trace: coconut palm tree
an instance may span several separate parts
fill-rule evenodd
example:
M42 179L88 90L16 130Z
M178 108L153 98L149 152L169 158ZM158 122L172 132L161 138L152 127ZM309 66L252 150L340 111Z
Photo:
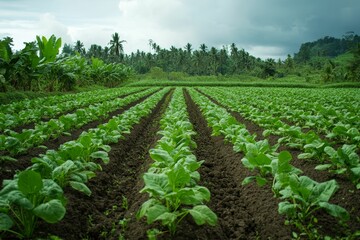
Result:
M116 31L112 36L112 41L111 39L109 43L110 45L110 49L113 54L118 57L122 52L123 54L123 47L122 43L126 42L126 40L120 40L120 37L118 33Z
M186 52L190 55L191 55L192 49L192 44L188 43L187 43L184 48L185 48Z
M82 55L86 54L85 53L85 51L84 44L79 40L78 40L75 42L74 51L80 53Z

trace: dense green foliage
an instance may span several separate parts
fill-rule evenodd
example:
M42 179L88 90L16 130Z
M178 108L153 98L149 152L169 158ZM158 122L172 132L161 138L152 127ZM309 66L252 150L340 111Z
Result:
M145 186L141 191L149 194L150 199L143 203L137 215L138 218L146 217L149 224L160 220L164 226L167 226L172 236L175 232L177 226L186 215L190 214L193 218L196 224L201 225L206 223L214 226L217 221L217 217L215 213L203 203L210 200L210 192L207 188L196 184L201 179L198 170L203 161L197 161L196 157L192 154L192 150L196 147L196 143L192 140L191 136L197 134L193 131L188 115L184 98L181 89L177 88L174 93L171 101L161 121L161 129L158 133L163 136L157 143L156 147L150 150L150 155L154 162L149 169L143 176Z
M95 84L110 87L116 86L133 76L134 72L152 79L181 80L194 76L218 76L220 81L222 76L237 76L242 75L260 79L269 79L277 81L319 83L350 82L358 82L360 78L359 62L360 56L359 45L360 37L350 31L340 39L332 37L325 37L315 41L302 44L299 50L293 57L289 54L285 60L271 58L265 59L256 58L244 50L239 48L233 43L220 49L201 44L197 50L189 43L183 48L177 48L173 46L169 49L162 48L152 40L149 40L150 52L138 51L125 55L123 45L126 41L120 39L119 33L114 33L108 45L103 47L93 43L87 51L81 41L76 41L74 45L65 44L60 55L59 51L61 46L61 38L57 38L53 35L49 39L37 36L34 42L26 43L22 50L14 52L12 48L12 39L7 37L0 41L0 91L4 92L16 90L30 91L70 91L79 86L81 87Z
M59 55L59 51L61 46L61 38L57 38L53 35L49 38L36 36L37 42L25 43L25 47L22 50L14 52L12 49L12 39L7 37L0 41L0 91L10 91L14 90L33 91L68 91L72 90L77 86L85 86L95 84L111 87L117 86L132 75L132 70L124 65L115 60L120 58L118 53L122 51L120 40L116 38L117 42L110 42L114 46L111 51L113 61L106 63L102 60L92 56L88 58L84 57L79 53L70 56L66 54ZM69 49L68 45L63 49ZM116 32L113 37L118 36Z

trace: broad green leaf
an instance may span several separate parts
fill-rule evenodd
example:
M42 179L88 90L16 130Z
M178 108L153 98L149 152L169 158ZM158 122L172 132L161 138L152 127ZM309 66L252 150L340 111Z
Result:
M328 202L331 197L335 192L338 188L338 186L335 180L330 180L330 181L319 183L317 183L314 187L311 195L312 201L319 201Z
M92 195L91 194L91 191L85 184L80 182L70 181L69 183L72 188L81 192L87 195L88 196Z
M13 137L9 137L11 136L7 137L6 138L5 147L8 148L14 147L15 146L19 144L20 142L17 138Z
M198 205L189 210L190 213L194 219L197 225L202 225L206 223L212 226L215 226L217 222L217 217L215 213L209 208L205 205Z
M62 176L67 175L67 174L70 170L75 165L73 161L69 160L68 160L62 164L54 169L52 172L52 179L57 179Z
M317 170L321 171L326 170L332 167L332 164L320 164L322 165L318 165L314 168Z
M155 219L155 221L160 220L161 220L163 225L169 225L175 222L177 217L177 214L172 212L165 212L159 216Z
M291 166L290 162L292 158L291 154L287 151L282 151L279 155L277 159L273 160L271 164L272 168L273 175L280 173L290 172L293 168L293 166Z
M344 144L341 149L344 154L348 156L352 154L356 149L356 145L350 145Z
M246 185L254 181L255 180L255 176L250 176L246 177L242 182L242 185Z
M89 156L95 159L102 159L105 164L109 163L109 159L110 160L107 152L103 151L96 151L98 152L94 152Z
M336 149L335 151L332 147L328 146L327 146L324 148L324 152L330 156L331 158L335 158L337 155Z
M291 175L290 177L290 181L289 181L291 189L295 194L301 197L306 201L308 201L308 199L312 192L314 187L314 186L318 183L306 176L301 176L299 177L295 175Z
M290 203L286 201L284 202L280 202L278 205L278 210L279 214L285 214L289 216L293 216L295 214L296 210L296 204L294 204Z
M136 213L136 217L138 220L142 218L146 213L148 209L149 208L154 205L159 203L157 202L158 201L153 198L150 198L150 199L146 201L141 205L140 210Z
M0 231L8 230L13 226L13 222L11 218L6 214L4 213L0 213Z
M42 190L41 189L41 194L51 198L58 198L63 196L63 190L54 180L50 179L43 179L43 182L44 186Z
M260 154L255 158L258 166L270 165L269 164L271 163L271 159L267 156L264 154L262 153Z
M147 223L150 224L157 220L157 218L163 214L168 212L168 210L165 206L160 204L156 204L148 208L147 209L145 216L147 217Z
M171 157L167 151L160 149L151 149L150 151L150 155L153 160L163 163L166 166L172 166L175 162L173 158Z
M265 185L267 182L268 181L264 178L259 176L254 177L256 178L256 181L257 183L260 187Z
M282 162L290 162L292 159L292 154L291 156L290 152L286 151L281 151L278 157L278 159Z
M335 217L344 221L346 221L350 219L350 216L348 212L343 208L337 205L326 202L321 202L320 201L319 206L326 210L329 214Z
M197 199L199 199L201 201L209 201L210 199L210 192L206 187L200 186L197 186L193 187L193 188Z
M53 199L48 202L41 204L35 208L33 209L34 214L49 223L55 223L59 221L64 217L66 210L61 201L57 199Z
M7 194L7 199L12 205L13 203L25 209L29 209L29 210L33 208L34 207L31 201L27 198L26 197L23 193L17 190L13 191L12 191Z
M178 164L178 162L167 174L169 181L169 185L173 188L178 188L184 186L189 183L190 179L191 179L190 176L189 172L187 172L184 168L182 164Z
M24 171L19 174L18 185L20 191L25 194L25 195L38 193L43 187L43 184L42 179L40 174L36 172L31 170L26 170L28 171Z
M309 159L313 157L313 154L309 153L302 153L298 155L298 159Z
M143 177L145 185L145 187L140 191L143 192L145 191L150 193L156 196L160 196L160 197L165 195L167 191L168 183L168 178L165 174L161 173L162 174L151 173L147 172L149 173L145 173Z
M192 205L198 204L202 202L198 200L197 201L194 190L191 188L182 188L173 195L176 195L176 200L177 198L179 202L180 200L179 204Z
M350 169L350 170L352 173L353 174L356 176L360 177L360 165L359 167L355 167Z

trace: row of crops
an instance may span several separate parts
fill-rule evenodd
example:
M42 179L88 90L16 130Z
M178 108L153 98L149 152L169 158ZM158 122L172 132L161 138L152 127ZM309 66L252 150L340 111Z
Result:
M304 237L314 239L323 237L324 233L318 230L318 213L324 212L345 227L347 237L351 239L360 236L359 222L358 207L346 208L339 202L334 203L332 199L343 185L338 184L338 179L346 179L352 189L347 196L357 195L360 188L360 163L359 159L360 143L360 93L351 89L318 89L214 88L150 88L131 87L28 100L0 106L1 131L0 140L1 165L16 162L19 157L34 148L43 148L45 142L63 135L67 135L93 121L104 121L96 127L85 130L81 135L29 160L31 164L25 169L14 169L12 179L4 179L0 194L0 236L7 238L31 238L40 220L52 224L61 221L66 213L68 188L89 196L93 193L88 185L89 179L96 180L96 176L110 160L111 144L124 141L135 125L148 116L165 96L172 97L162 115L156 145L148 149L150 154L149 165L142 174L143 187L139 194L147 193L148 199L143 201L136 214L138 220L146 219L147 224L159 227L173 236L177 234L177 229L184 219L191 217L196 225L216 226L219 219L216 213L205 204L211 200L211 193L205 182L199 183L201 178L199 170L206 159L198 160L195 153L197 145L193 138L196 134L190 121L183 91L187 91L215 136L221 136L233 146L233 152L242 154L238 161L252 173L238 183L244 185L253 184L272 190L274 198L268 201L278 201L278 213L286 217L286 224L293 226L293 238ZM331 176L325 181L318 181L293 163L294 158L312 163L317 171L329 171ZM262 136L250 132L246 125L236 119L235 112L262 129ZM129 105L133 106L105 121L109 114ZM277 142L269 141L276 135Z

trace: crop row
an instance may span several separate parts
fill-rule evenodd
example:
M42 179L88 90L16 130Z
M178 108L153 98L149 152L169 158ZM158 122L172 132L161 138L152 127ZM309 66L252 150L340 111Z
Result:
M156 147L150 150L150 156L154 162L148 170L143 176L145 186L141 191L149 194L150 199L143 203L137 215L138 218L146 217L149 224L159 220L163 225L168 227L170 234L174 234L178 225L185 216L189 214L192 216L196 224L201 225L206 223L211 225L215 225L217 221L217 215L203 203L210 200L210 192L206 187L200 186L196 183L200 180L200 175L197 170L204 161L198 161L192 152L196 147L196 143L192 140L192 136L196 134L193 130L192 125L189 120L184 97L180 88L176 88L170 103L160 122L162 129L158 132L162 137L157 143Z
M90 178L95 177L95 170L101 170L101 166L98 162L99 158L106 164L109 160L108 153L111 147L107 144L116 142L130 132L134 124L138 123L140 119L148 115L168 90L169 89L163 89L145 100L126 111L122 114L113 118L108 122L86 132L83 132L77 140L67 142L60 146L58 150L49 150L44 154L32 159L33 165L27 169L16 174L12 180L4 180L2 189L0 192L0 232L6 232L11 236L15 236L20 238L29 237L33 234L34 229L39 218L49 223L54 223L60 221L64 216L66 212L66 201L63 190L67 185L85 194L90 195L91 191L85 184Z
M113 89L105 91L93 91L82 94L71 95L70 99L63 97L67 100L57 102L55 98L50 98L51 101L43 103L43 100L40 101L36 99L32 100L23 101L24 105L19 108L19 102L15 107L11 107L11 104L9 105L2 106L3 109L0 113L0 131L3 132L8 129L12 129L18 126L34 122L38 122L42 119L48 119L69 111L92 104L99 103L113 99L122 95L142 90L145 88L120 88L118 89Z
M302 153L298 155L298 159L313 159L319 162L317 169L320 170L328 170L333 173L347 176L352 183L360 190L360 160L357 151L359 150L359 146L354 144L351 145L345 144L336 149L325 139L323 139L313 131L303 132L299 126L292 126L285 123L280 119L273 116L271 112L263 111L252 107L248 107L244 104L241 104L237 97L228 92L211 89L211 90L202 88L201 91L208 94L213 98L233 111L238 112L247 118L265 129L262 135L267 136L271 134L280 135L281 137L278 142L283 143L292 148L300 149ZM353 140L357 141L355 137Z
M16 155L38 145L51 138L55 138L67 132L78 128L92 121L105 117L108 113L113 111L139 99L157 90L155 87L147 90L133 94L123 98L117 98L111 101L105 101L97 104L91 105L88 108L78 109L75 112L60 116L58 119L52 119L47 122L41 122L35 125L35 129L25 129L20 133L11 130L7 131L7 135L4 134L0 135L0 151L7 151L12 156Z
M350 144L360 144L360 134L358 129L360 128L360 117L358 113L360 106L359 102L360 98L356 93L351 96L347 96L352 93L349 89L337 92L338 96L333 96L329 94L329 89L325 92L318 90L309 91L311 90L277 89L273 90L267 89L258 89L250 88L245 90L240 88L228 89L217 89L218 92L225 92L235 98L238 104L240 103L246 112L253 111L266 112L270 114L275 118L292 122L295 125L299 126L304 129L313 129L322 134L326 135L327 138Z
M316 226L317 220L314 213L320 209L324 210L331 215L342 221L348 220L349 216L348 212L340 206L329 203L330 197L338 190L338 185L335 180L318 183L307 176L303 175L301 170L291 165L292 156L288 151L277 152L277 146L271 146L266 139L258 141L255 140L255 135L251 135L243 124L241 124L227 112L227 110L214 103L209 99L195 90L191 89L189 91L192 98L197 105L212 129L214 135L223 135L225 139L233 144L233 148L235 152L242 152L245 156L241 160L244 166L250 170L255 171L256 175L247 177L243 180L242 184L247 184L255 180L259 186L263 186L270 183L275 196L281 199L278 210L280 214L285 214L289 222L298 228L302 234L314 239L319 236Z

